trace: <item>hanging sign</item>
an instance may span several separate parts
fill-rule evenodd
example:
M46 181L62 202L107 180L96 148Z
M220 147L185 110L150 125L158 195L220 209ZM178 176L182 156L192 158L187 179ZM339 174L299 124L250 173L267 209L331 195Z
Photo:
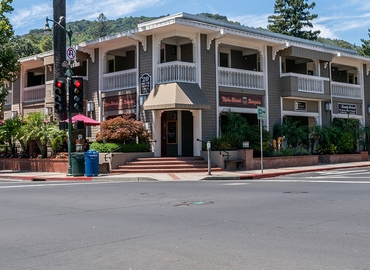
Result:
M66 54L67 61L68 60L76 60L76 50L72 47L67 47Z
M148 95L150 93L151 89L151 78L149 74L145 73L140 77L140 94L143 95Z

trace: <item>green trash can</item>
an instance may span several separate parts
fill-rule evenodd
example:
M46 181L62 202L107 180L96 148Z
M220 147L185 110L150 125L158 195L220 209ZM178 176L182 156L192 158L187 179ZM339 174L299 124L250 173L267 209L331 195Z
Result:
M71 153L71 164L72 176L83 176L85 173L85 154L82 152L75 152Z

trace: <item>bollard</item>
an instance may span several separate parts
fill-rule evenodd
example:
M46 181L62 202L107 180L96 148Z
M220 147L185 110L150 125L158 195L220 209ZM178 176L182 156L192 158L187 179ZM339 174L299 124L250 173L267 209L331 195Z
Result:
M208 159L208 175L211 175L211 151L210 153L211 149L211 142L209 141L207 141L207 145Z

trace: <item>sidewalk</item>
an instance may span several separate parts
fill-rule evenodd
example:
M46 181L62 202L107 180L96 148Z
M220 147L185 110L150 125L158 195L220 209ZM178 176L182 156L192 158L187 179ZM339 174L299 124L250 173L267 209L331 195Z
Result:
M101 175L91 177L87 176L68 176L64 173L38 172L8 171L0 171L0 180L27 181L174 181L178 180L187 181L212 180L233 180L254 179L267 178L285 175L317 171L362 167L370 167L370 161L366 161L364 162L358 162L334 164L320 164L315 166L293 167L289 167L277 169L265 169L261 175L261 170L233 171L212 172L209 176L207 172L189 173L155 173L115 174L99 174Z

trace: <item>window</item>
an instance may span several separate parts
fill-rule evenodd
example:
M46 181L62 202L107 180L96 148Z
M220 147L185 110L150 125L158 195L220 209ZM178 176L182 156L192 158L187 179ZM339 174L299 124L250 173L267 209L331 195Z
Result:
M226 53L220 52L220 57L219 61L220 63L220 67L229 67L229 55Z

